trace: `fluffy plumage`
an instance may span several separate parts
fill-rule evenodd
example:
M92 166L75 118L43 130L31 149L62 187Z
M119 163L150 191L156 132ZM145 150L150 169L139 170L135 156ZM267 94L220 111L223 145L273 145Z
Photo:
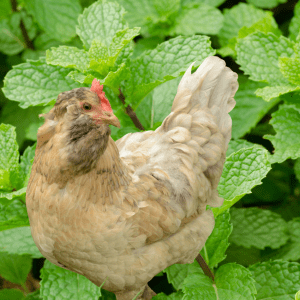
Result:
M191 74L191 66L181 80L170 114L159 128L153 131L128 134L115 143L111 138L108 124L119 125L112 112L108 115L96 93L85 88L76 89L59 95L55 107L45 116L46 120L38 132L38 144L27 192L27 206L33 238L41 253L54 264L84 275L98 286L104 282L104 288L116 293L118 300L131 300L139 291L143 290L151 278L173 263L191 263L204 245L214 226L213 212L206 210L206 205L219 206L223 200L218 196L217 187L221 175L227 148L231 135L231 119L228 113L234 106L234 95L238 87L236 74L226 67L224 61L216 57L208 57L195 73Z

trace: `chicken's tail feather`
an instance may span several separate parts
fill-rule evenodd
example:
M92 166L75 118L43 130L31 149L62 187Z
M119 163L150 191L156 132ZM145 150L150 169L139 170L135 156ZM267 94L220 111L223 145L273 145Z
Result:
M174 142L174 147L178 150L177 157L181 161L180 170L186 174L195 174L197 184L194 184L194 179L189 179L189 184L195 187L195 194L198 194L197 209L198 213L203 207L203 203L215 207L221 205L223 200L218 196L217 188L222 172L228 146L231 137L232 121L228 113L232 110L235 104L234 95L238 88L237 75L226 66L224 61L217 57L207 57L195 73L191 74L192 64L188 69L180 82L176 96L174 100L171 113L157 130L167 135L169 139ZM190 160L190 164L185 163Z
M169 131L174 126L176 126L175 118L180 114L182 120L182 114L195 115L196 112L203 111L201 118L200 120L209 119L213 116L214 122L207 120L209 124L215 123L225 138L226 149L231 137L231 131L232 123L231 118L228 113L232 110L235 105L234 96L238 88L237 78L237 74L227 67L226 66L223 60L215 56L210 56L204 60L204 61L196 71L192 74L191 72L193 63L188 69L182 78L178 87L177 93L172 106L173 117L169 118L167 126Z

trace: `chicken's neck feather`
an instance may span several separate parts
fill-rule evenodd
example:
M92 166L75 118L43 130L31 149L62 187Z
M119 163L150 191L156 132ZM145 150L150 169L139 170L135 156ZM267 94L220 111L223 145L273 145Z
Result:
M90 172L96 165L98 160L103 154L107 148L109 138L111 131L108 125L99 126L93 122L90 118L86 116L82 116L69 124L66 130L68 134L66 138L67 150L67 160L72 166L75 175L84 174Z
M98 207L102 207L104 211L110 206L113 205L119 206L123 204L123 195L131 181L131 175L127 166L120 157L118 149L115 143L109 135L106 149L95 161L94 167L87 172L73 175L64 187L69 191L72 191L78 187L86 187L84 188L78 188L77 196L74 200L83 206L94 203L95 205L97 203Z

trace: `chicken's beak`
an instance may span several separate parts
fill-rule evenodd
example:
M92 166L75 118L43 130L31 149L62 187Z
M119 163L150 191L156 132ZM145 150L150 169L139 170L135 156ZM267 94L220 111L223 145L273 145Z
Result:
M120 122L116 116L114 114L111 119L110 119L108 124L110 124L116 127L120 128Z
M107 112L105 111L104 113L104 117L102 119L103 122L107 124L112 125L116 127L120 128L120 122L116 116L112 113L111 112Z

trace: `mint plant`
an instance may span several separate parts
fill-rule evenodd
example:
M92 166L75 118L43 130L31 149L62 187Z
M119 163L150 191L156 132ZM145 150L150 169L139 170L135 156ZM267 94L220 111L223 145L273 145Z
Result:
M112 128L112 136L115 140L130 132L156 129L169 113L182 75L192 62L195 69L206 57L217 54L223 56L239 76L239 89L235 97L237 104L231 114L233 122L232 136L218 190L225 203L219 208L211 208L216 218L215 228L200 253L210 271L204 272L196 261L188 265L172 265L156 276L168 289L155 286L157 294L153 299L161 300L220 299L298 299L300 287L300 182L300 108L299 104L300 78L300 4L296 4L288 27L277 23L270 9L287 2L283 0L252 0L229 7L224 0L202 1L187 0L165 1L126 0L38 1L4 1L0 5L0 51L7 61L0 103L1 108L0 147L0 276L7 282L18 284L18 289L0 288L0 299L115 299L114 294L99 288L82 276L58 267L46 260L40 272L40 289L29 290L25 282L33 264L42 257L31 236L25 201L25 195L35 151L36 132L43 122L38 116L52 108L59 93L83 86L89 87L94 77L100 81L116 115L122 124L120 129ZM246 253L254 255L243 264L234 263ZM273 190L279 191L280 196L266 200Z

